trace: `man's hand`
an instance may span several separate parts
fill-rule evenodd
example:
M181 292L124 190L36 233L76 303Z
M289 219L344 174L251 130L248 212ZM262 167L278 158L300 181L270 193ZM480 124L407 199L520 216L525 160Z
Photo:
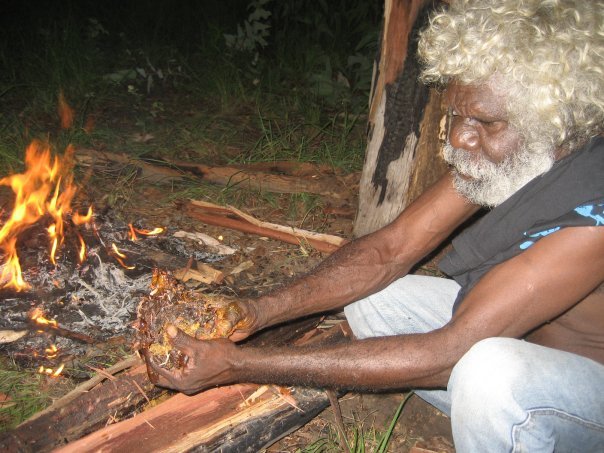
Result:
M160 386L176 390L189 395L196 393L204 389L214 386L227 384L237 381L230 359L234 354L237 347L233 342L226 339L204 340L198 340L189 336L174 326L170 324L166 329L173 346L187 356L186 365L182 368L169 371L156 364L147 350L145 357L151 381Z

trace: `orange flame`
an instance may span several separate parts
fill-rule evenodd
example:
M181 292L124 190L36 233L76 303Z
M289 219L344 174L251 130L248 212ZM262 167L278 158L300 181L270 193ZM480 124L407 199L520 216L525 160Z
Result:
M86 245L82 237L78 232L78 237L80 244L80 249L78 257L79 257L79 263L83 263L86 258Z
M62 157L57 156L51 157L50 146L39 141L33 141L27 149L25 157L26 171L0 179L0 185L10 186L16 196L11 216L0 229L0 249L4 252L5 262L0 275L0 287L11 287L18 291L28 289L29 285L24 281L16 248L18 236L45 216L51 217L52 222L48 229L50 241L50 258L52 263L56 265L56 254L63 243L64 227L64 217L72 211L71 203L76 192L76 188L73 184L73 148L69 146ZM90 208L87 216L75 216L78 222L90 221L93 215Z
M138 240L137 233L142 235L149 236L159 235L165 231L165 228L161 227L157 227L152 230L140 229L135 228L132 224L128 224L129 228L129 232L128 236L131 241L135 241Z
M43 325L49 325L55 327L58 325L56 320L52 319L50 320L44 317L44 313L41 309L36 307L30 314L30 318L37 323Z
M91 219L92 221L93 211L92 206L90 206L86 214L82 215L78 213L74 213L72 217L72 220L75 225L80 225L90 223Z
M38 370L38 373L43 374L45 374L51 377L58 377L61 373L64 367L64 364L61 364L55 371L51 368L45 368L44 366L40 366Z
M126 255L118 249L118 247L114 244L116 243L112 243L112 247L114 254L114 256L121 266L125 268L125 269L132 270L136 268L135 266L130 266L125 264L123 260L127 258L127 255Z
M53 343L50 347L45 349L46 357L50 359L55 358L57 358L56 357L58 353L58 349L56 345L54 344Z

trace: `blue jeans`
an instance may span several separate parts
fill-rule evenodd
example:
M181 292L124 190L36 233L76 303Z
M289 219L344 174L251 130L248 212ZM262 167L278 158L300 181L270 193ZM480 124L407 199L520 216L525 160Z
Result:
M453 370L446 390L421 390L415 393L451 417L454 441L458 452L604 452L604 365L578 355L509 338L488 338L477 343L462 357ZM445 325L450 319L452 306L459 288L454 281L440 278L409 275L380 292L347 306L344 312L357 338L427 332Z

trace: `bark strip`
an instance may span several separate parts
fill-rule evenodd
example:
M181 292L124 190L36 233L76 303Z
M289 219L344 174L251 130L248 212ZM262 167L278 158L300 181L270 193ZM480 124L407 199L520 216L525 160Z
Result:
M109 152L80 148L75 152L75 159L80 165L97 166L112 163L136 166L140 171L140 176L151 182L173 182L192 178L204 182L230 187L235 186L252 190L279 193L309 193L326 196L338 201L346 199L350 196L349 186L346 181L347 177L342 181L332 175L327 175L320 171L321 167L314 167L318 170L313 172L310 164L291 162L286 163L281 161L273 163L252 164L248 166L212 166L199 163L165 160L158 161L156 164L122 153ZM269 173L272 171L280 173L291 170L295 175Z

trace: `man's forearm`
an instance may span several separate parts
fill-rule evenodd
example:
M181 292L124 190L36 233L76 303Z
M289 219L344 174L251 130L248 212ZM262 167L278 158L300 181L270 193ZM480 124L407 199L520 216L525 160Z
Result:
M413 263L407 265L391 262L374 244L372 238L364 237L346 245L324 261L312 271L284 286L261 297L256 301L260 327L262 328L288 320L319 312L323 312L338 309L351 302L366 296L384 287L398 277L405 274Z
M392 389L410 387L446 387L451 368L458 358L459 352L442 350L442 342L438 355L429 351L439 349L432 346L437 344L439 333L431 336L423 334L392 337L375 338L326 347L315 346L309 347L260 348L244 347L237 348L230 360L237 382L271 383L285 385L297 385L328 388L367 389Z
M411 267L448 237L451 232L479 208L471 205L454 190L451 176L447 174L406 209L394 222L374 233L353 241L336 252L309 274L295 280L284 287L261 297L254 302L258 318L256 328L260 329L281 322L314 313L338 309L349 303L376 292L407 273Z

